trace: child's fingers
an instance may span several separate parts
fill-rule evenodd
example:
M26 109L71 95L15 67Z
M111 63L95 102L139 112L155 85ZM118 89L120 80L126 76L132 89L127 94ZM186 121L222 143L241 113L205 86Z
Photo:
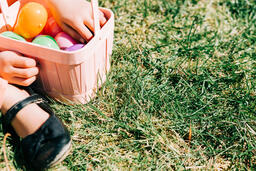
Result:
M94 32L94 24L93 19L86 19L84 22L85 25L93 32ZM105 23L106 21L106 19L103 12L99 10L99 20L101 28Z
M84 25L88 28L86 29L90 29L93 33L94 31L94 23L92 19L87 19L85 20L84 21Z
M25 68L34 67L36 66L36 61L33 59L25 57L20 56L16 54L14 54L15 56L14 55L11 61L12 65L15 67Z
M1 55L4 59L6 65L11 65L15 67L27 68L31 67L35 67L36 65L36 61L33 59L21 56L22 55L16 52L10 51L5 51L1 53Z
M12 68L12 70L13 76L23 78L29 78L35 76L39 73L39 69L37 67L33 67L31 68L27 68L23 69L19 68Z
M32 84L36 79L36 76L32 76L34 77L27 78L29 79L23 78L14 77L8 80L9 83L14 84L20 85L23 86L28 86Z
M100 27L101 26L102 27L106 22L107 21L105 17L103 12L101 11L99 11Z
M75 30L70 26L64 23L62 26L62 29L72 37L76 40L81 41L79 42L84 43L84 39L79 35L79 32L78 34L76 30Z
M93 36L93 35L89 29L82 23L75 23L73 27L75 28L73 29L76 29L83 38L88 42Z

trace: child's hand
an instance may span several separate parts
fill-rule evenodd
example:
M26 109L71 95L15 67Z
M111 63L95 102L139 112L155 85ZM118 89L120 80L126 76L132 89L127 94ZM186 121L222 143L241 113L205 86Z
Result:
M55 19L62 29L69 34L74 38L84 43L84 40L88 42L93 36L92 32L94 32L93 19L92 9L90 3L84 0L48 0L48 2L50 6L51 11ZM103 13L99 10L100 25L102 26L105 24L106 20Z
M27 58L20 55L14 52L8 51L2 51L4 52L0 52L0 77L1 77L9 82L8 83L20 85L24 86L28 86L33 83L36 79L36 75L37 75L39 71L37 67L36 66L36 61L30 58Z

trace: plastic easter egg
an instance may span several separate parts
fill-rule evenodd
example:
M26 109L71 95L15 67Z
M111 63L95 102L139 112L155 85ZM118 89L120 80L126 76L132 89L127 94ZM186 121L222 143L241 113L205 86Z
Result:
M4 31L6 32L1 33L1 35L9 38L16 39L14 40L26 41L23 37L13 32L9 31Z
M62 32L58 33L55 37L55 39L57 43L61 49L65 49L74 45L75 44L77 44L77 41L76 41L70 36L66 33L65 32Z
M84 44L76 44L72 46L65 49L67 51L75 51L80 49L84 47L86 45Z
M60 49L58 45L54 39L55 38L50 37L52 36L46 35L42 35L37 37L31 42L33 43L45 46L51 48L60 50L58 49Z
M26 4L21 8L17 21L17 22L14 28L14 32L22 36L27 39L32 38L38 35L43 29L46 24L48 15L46 9L41 4L33 2L30 2Z
M51 14L50 10L48 6L48 2L44 0L19 0L21 7L21 8L25 5L30 2L35 2L40 4L44 6L48 13L48 17L52 15ZM18 1L16 0L10 0L13 1Z
M54 19L53 17L50 17L47 21L46 25L44 29L45 34L49 35L53 37L55 37L58 33L62 32L62 30L58 25Z

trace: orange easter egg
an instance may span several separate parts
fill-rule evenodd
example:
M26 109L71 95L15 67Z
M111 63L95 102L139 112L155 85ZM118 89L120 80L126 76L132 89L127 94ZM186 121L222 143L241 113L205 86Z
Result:
M33 38L34 37L38 35L43 29L46 24L48 16L46 9L41 4L33 2L30 2L26 4L21 8L17 21L17 22L14 28L14 32L22 36L27 39Z
M44 0L19 0L20 4L21 4L21 8L26 4L30 2L35 2L40 4L44 6L46 9L48 13L48 17L52 15L51 14L50 10L48 6L48 3Z

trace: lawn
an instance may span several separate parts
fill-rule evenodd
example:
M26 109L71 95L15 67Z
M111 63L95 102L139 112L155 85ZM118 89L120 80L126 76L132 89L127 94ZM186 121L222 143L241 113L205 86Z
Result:
M111 66L107 81L98 92L97 97L87 104L70 106L57 103L51 105L69 128L73 141L73 148L71 154L59 165L51 170L170 170L208 170L212 169L239 170L256 170L256 39L256 1L252 0L141 0L100 0L100 5L112 9L115 15L115 36ZM13 169L16 165L13 149L8 144L8 158ZM1 168L5 167L2 154L1 159Z

